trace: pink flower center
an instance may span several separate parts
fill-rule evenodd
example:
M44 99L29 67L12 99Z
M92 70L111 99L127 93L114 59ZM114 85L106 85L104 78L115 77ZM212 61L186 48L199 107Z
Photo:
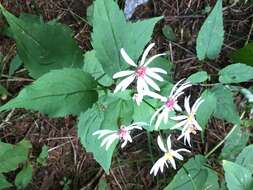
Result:
M147 71L146 67L139 67L138 69L137 67L136 73L138 77L144 77L146 74L146 69Z
M174 106L176 102L172 99L168 99L165 104L166 104L167 108L172 109Z
M120 139L124 139L128 134L128 131L124 129L120 129L118 132L119 137Z

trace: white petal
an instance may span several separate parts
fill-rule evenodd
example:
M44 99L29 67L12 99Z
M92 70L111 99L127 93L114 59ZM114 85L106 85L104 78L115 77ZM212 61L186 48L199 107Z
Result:
M114 137L111 137L108 141L106 145L106 150L108 150L112 143L117 139L119 138L116 136L112 136Z
M174 105L174 109L177 111L181 112L182 110L182 109L176 102Z
M183 156L178 153L179 152L173 151L173 156L178 159L181 160L183 160Z
M187 124L187 120L183 120L185 121L182 121L178 123L172 127L171 126L171 130L180 128L181 127Z
M121 148L124 148L126 145L128 141L126 140L125 139L121 146Z
M118 131L108 130L99 130L95 132L91 135L99 135L98 138L99 139L104 136L108 134L114 133Z
M189 146L191 147L190 137L190 133L186 133L185 137L187 140Z
M165 53L161 53L163 54L159 54L155 55L148 59L148 61L143 65L146 66L147 66L157 58L161 56L166 55Z
M165 147L160 135L157 137L157 142L159 147L163 152L167 152L167 149Z
M132 75L128 77L121 81L116 87L114 91L114 93L115 93L121 90L122 91L126 89L134 80L135 79L135 75Z
M170 134L167 138L167 146L169 152L171 149L171 136Z
M143 66L145 62L147 56L151 49L154 47L155 43L151 43L145 50L142 56L141 63L140 61L140 66Z
M113 79L114 79L127 76L132 74L136 71L125 70L127 71L122 71L118 72L113 75Z
M189 153L192 152L184 148L179 148L181 149L176 150L176 152L187 152Z
M185 109L188 114L191 114L190 103L189 104L190 98L190 96L186 97L185 96L184 105Z
M163 119L163 114L164 110L163 109L162 113L159 114L156 121L155 126L155 128L157 131Z
M161 100L165 98L165 97L162 96L154 92L150 91L146 91L145 90L144 95L147 96L151 97L155 99L160 99Z
M146 82L142 77L138 77L137 80L137 90L138 94L142 94L146 91L149 91L149 88Z
M163 168L166 162L165 158L163 157L162 157L158 160L157 160L151 169L150 174L154 173L154 176L156 176L159 170L159 169Z
M174 93L174 97L175 96L179 97L180 95L178 94L184 94L182 93L183 91L184 90L189 87L192 86L189 82L182 84L179 88L178 87Z
M163 82L164 80L161 76L155 73L148 69L146 70L146 74L154 79L158 80L159 81Z
M173 168L176 169L176 166L174 158L170 158L169 160Z
M144 79L147 83L149 85L154 89L158 91L160 91L160 89L158 85L150 78L148 76L144 76Z
M197 130L202 131L202 129L196 120L194 118L193 122L194 126Z
M180 115L178 116L170 117L170 119L177 121L179 121L187 119L188 117L184 115Z
M178 87L178 85L185 79L182 79L179 81L172 87L169 97L172 97L174 93Z
M167 72L163 69L155 67L150 68L148 69L152 71L152 72L159 73L167 74Z
M126 62L127 63L132 66L137 67L136 63L130 58L123 48L121 48L120 52L122 56Z
M151 125L156 117L161 111L162 110L166 107L163 106L161 107L157 110L155 112L151 118L150 122L150 126Z
M196 113L198 108L204 101L202 98L198 98L192 107L192 113Z

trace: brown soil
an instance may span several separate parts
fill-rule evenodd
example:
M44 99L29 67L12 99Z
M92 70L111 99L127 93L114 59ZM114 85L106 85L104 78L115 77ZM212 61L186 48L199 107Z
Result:
M154 178L148 174L153 163L150 160L150 152L145 132L136 138L136 144L128 145L126 149L118 152L113 161L112 168L110 175L106 175L100 167L93 159L91 154L85 152L78 139L76 133L76 118L72 117L68 117L56 119L51 119L41 114L22 110L13 110L13 111L0 114L0 124L5 127L0 129L0 136L2 141L10 143L16 143L25 138L31 140L33 146L30 156L31 160L38 156L41 149L44 144L48 145L50 149L48 162L46 166L34 168L33 182L25 189L31 190L63 189L59 182L65 177L71 180L70 189L95 189L100 179L105 178L111 189L163 189L168 183L173 175L169 170L162 176ZM216 80L219 69L230 63L228 55L232 51L243 46L246 41L252 36L251 30L253 22L253 4L247 4L239 3L233 7L225 1L224 5L225 42L220 57L214 61L207 61L203 64L197 60L195 49L196 36L207 14L202 12L207 4L214 5L216 0L151 0L145 5L138 7L132 20L164 15L164 20L158 24L155 30L153 39L156 43L156 51L159 52L169 51L175 67L174 78L177 80L186 77L195 72L203 69L210 73L214 82ZM93 0L0 0L5 7L14 14L18 15L22 12L42 15L45 20L51 20L59 17L61 22L71 27L75 32L75 38L78 42L81 48L85 51L92 49L90 42L91 27L81 18L86 18L86 10ZM221 140L229 130L231 126L225 124L224 122L212 119L206 131L206 141L202 144L200 136L196 136L193 140L192 152L195 154L200 153L205 153ZM4 71L3 74L8 74L8 66L12 58L16 53L15 45L14 41L0 35L0 51L5 57L3 64ZM31 82L26 73L22 71L17 80L11 81L2 76L1 82L10 92L14 96L18 93L21 88ZM176 34L178 40L174 42L167 41L162 32L162 27L167 24L170 24ZM222 176L219 166L211 157L210 162ZM156 159L160 154L154 144L152 151ZM198 95L203 87L194 87L191 91ZM4 25L1 18L0 26ZM119 5L123 6L122 0Z

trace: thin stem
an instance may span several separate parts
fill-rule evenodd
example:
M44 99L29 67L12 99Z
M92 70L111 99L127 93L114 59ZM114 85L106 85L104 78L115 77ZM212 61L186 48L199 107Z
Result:
M225 137L222 141L219 141L221 142L217 144L210 152L205 155L205 157L206 159L220 147L231 135L239 125L234 125L233 127ZM243 112L240 118L241 119L242 119L245 113L246 112Z
M147 133L148 146L150 154L150 157L153 163L154 163L154 158L152 150L152 144L151 146L152 139L151 134L148 130Z

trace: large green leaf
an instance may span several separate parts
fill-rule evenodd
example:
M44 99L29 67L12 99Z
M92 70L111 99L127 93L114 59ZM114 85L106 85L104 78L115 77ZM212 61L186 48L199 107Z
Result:
M0 190L9 188L13 186L12 184L7 181L5 177L1 174L0 175Z
M209 77L206 71L200 71L198 72L197 72L191 75L187 78L187 81L191 82L192 84L196 84L206 81Z
M8 172L16 169L20 163L26 162L25 161L29 158L28 157L29 150L32 146L30 142L26 140L22 140L21 142L15 145L8 144L6 143L0 142L0 151L1 149L0 158L0 173L4 172Z
M65 68L67 69L55 70L50 72L44 75L35 81L31 86L25 87L15 99L11 100L6 104L0 107L0 111L6 110L14 108L22 108L34 110L39 111L53 117L57 117L64 116L72 114L77 115L91 107L93 103L97 101L98 95L95 89L97 84L95 80L87 73L83 72L81 69Z
M196 114L196 118L198 122L202 128L203 129L205 129L208 122L208 121L214 112L216 108L216 104L217 100L216 97L213 93L208 90L207 90L203 92L201 96L202 97L204 101L199 107Z
M234 124L239 124L240 122L240 118L238 113L236 109L236 107L234 103L233 96L232 92L224 86L222 85L217 85L212 88L211 92L213 92L217 99L215 113L214 111L214 116L220 119L225 119L225 120Z
M224 38L223 20L222 11L222 0L218 0L215 6L210 14L207 18L202 26L197 38L197 44L196 48L197 52L197 56L199 60L204 60L206 57L210 59L215 59L219 54L220 53Z
M3 14L8 22L9 25L16 42L19 55L24 64L28 69L32 77L37 78L53 69L57 69L69 67L79 67L81 68L83 61L82 53L80 49L73 39L71 30L67 27L61 24L54 23L43 23L35 21L31 22L28 20L16 17L10 13L0 5Z
M244 47L231 54L231 56L230 56L234 62L241 63L245 63L245 64L253 66L253 42L249 43Z
M108 174L111 164L111 162L114 150L118 142L113 143L106 152L105 148L100 146L101 142L102 142L103 138L99 140L96 136L92 135L95 131L104 129L115 130L119 129L119 122L126 121L126 122L131 120L133 112L133 105L126 100L115 97L104 97L96 104L90 109L85 112L80 114L79 118L78 127L78 135L82 144L85 148L87 152L92 152L95 159L102 167Z
M235 161L235 160L237 156L244 148L246 146L249 139L249 133L239 126L238 126L226 140L224 146L220 155L220 159L222 159L230 161Z
M118 7L117 3L112 0L96 0L94 3L93 28L92 39L92 45L96 52L96 56L101 64L105 72L111 77L115 73L127 67L127 65L121 57L120 53L120 49L124 48L129 55L133 60L137 61L144 48L146 44L150 41L154 26L162 18L160 17L137 22L135 23L127 22L122 11Z
M106 74L105 73L100 63L96 57L94 49L93 51L86 52L84 60L84 64L83 69L84 71L90 73L98 82L99 83L105 86L109 86L113 84L114 81Z
M32 178L33 169L31 164L27 164L27 166L23 167L23 168L17 175L15 179L15 183L16 187L20 188L18 189L24 188L31 182Z
M252 182L252 176L250 171L246 168L235 163L229 161L223 160L223 167L225 171L225 179L229 190L250 190L249 186L251 186Z
M244 148L242 152L240 153L236 159L236 163L248 169L253 173L253 146L252 144Z
M205 162L205 158L201 155L198 155L193 158L192 158L186 163L183 166L177 173L171 182L164 190L207 190L205 189L212 190L217 190L219 186L218 183L218 178L216 172L209 168L205 166L204 167Z
M229 65L221 70L220 69L219 76L219 81L222 83L236 83L245 82L249 80L253 79L253 67L244 64L238 63L236 64Z

